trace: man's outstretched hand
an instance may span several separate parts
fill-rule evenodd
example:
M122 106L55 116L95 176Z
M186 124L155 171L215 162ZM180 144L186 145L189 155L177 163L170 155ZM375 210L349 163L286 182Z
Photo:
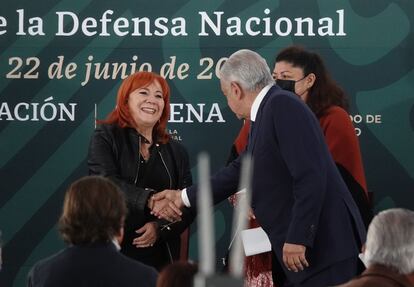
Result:
M181 190L165 190L153 195L150 199L148 205L151 210L151 214L161 219L162 218L172 222L176 221L180 221L182 213L180 209L184 207L181 197Z

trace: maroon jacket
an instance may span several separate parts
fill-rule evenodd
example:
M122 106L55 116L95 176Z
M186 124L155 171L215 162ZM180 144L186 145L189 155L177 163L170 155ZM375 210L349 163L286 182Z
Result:
M413 287L414 285L410 283L406 277L393 271L386 267L381 265L373 265L364 271L361 275L345 284L340 285L336 287L369 287L373 286L378 287Z

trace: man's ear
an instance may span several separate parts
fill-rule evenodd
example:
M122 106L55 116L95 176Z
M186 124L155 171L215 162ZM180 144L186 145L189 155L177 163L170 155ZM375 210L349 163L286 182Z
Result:
M243 90L241 88L240 84L234 81L233 80L230 84L230 88L232 92L232 94L236 96L238 98L236 99L241 99L243 95Z

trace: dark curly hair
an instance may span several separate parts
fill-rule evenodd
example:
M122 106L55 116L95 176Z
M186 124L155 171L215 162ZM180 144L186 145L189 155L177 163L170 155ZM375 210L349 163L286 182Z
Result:
M158 277L156 287L193 287L193 281L194 277L198 270L198 265L188 262L181 262L177 261L165 267L160 273Z
M310 88L308 97L306 102L317 117L322 116L326 110L328 108L334 105L342 107L344 110L348 111L348 100L343 90L330 76L321 57L316 53L310 52L299 46L291 46L284 49L276 56L275 63L284 61L302 69L305 77L311 73L315 74L316 78L312 87Z
M99 242L108 242L118 235L123 225L127 210L125 199L122 193L117 186L108 179L98 176L86 176L72 183L68 189L65 195L62 214L59 220L59 231L65 242L72 244L89 244Z

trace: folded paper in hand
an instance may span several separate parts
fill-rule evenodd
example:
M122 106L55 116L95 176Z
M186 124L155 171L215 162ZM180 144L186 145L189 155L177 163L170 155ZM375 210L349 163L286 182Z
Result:
M248 229L241 231L241 236L245 253L246 256L249 256L266 252L271 251L271 244L267 235L261 227L257 227L259 228Z

